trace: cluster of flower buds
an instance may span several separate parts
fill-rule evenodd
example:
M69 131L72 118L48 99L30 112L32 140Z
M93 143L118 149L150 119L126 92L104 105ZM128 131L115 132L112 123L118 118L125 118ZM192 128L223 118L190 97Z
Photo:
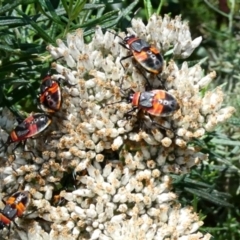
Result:
M202 223L191 207L182 207L177 202L177 195L171 191L171 180L169 173L185 174L189 169L208 157L197 147L189 144L193 139L200 138L219 124L227 120L235 110L231 107L222 108L223 94L220 88L206 92L206 87L215 77L215 71L205 76L199 64L189 67L186 61L180 67L174 59L186 59L201 42L201 37L192 40L187 23L181 21L180 16L172 20L169 16L161 17L153 14L146 26L140 19L133 19L131 28L127 29L128 34L122 33L115 34L112 30L104 31L98 26L90 43L84 43L84 32L80 29L68 35L66 41L57 40L57 46L48 45L48 50L54 59L59 59L51 65L68 84L61 87L61 95L62 103L56 114L52 116L53 120L51 125L39 138L28 141L28 148L34 149L35 159L30 154L18 151L15 155L14 170L11 166L1 169L5 187L22 182L32 195L32 206L36 209L27 225L22 222L24 232L17 230L21 239L139 239L210 239L210 234L201 234L198 230ZM53 85L49 102L56 103L56 91ZM172 60L168 61L164 60L164 54L172 51ZM51 75L50 80L56 82L59 76ZM42 104L46 105L45 100L40 100ZM200 93L205 88L204 94Z

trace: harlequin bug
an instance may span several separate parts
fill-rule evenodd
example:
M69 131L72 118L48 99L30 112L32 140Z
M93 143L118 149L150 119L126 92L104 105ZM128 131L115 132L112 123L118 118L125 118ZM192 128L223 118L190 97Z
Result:
M52 121L50 116L44 113L36 113L32 115L31 115L25 119L20 121L18 125L15 128L10 134L5 144L4 144L6 149L10 144L15 142L19 142L15 147L13 150L13 153L16 148L17 148L22 141L25 143L27 139L35 136L43 131L50 125ZM30 152L34 155L32 151L27 151L25 152Z
M60 86L58 82L52 79L52 74L51 76L50 70L43 79L40 87L40 94L39 96L40 106L43 111L49 113L53 113L59 110L61 106L62 98L61 94L61 90Z
M27 191L19 191L15 193L5 201L3 200L2 200L5 205L4 209L2 210L0 210L0 229L4 229L3 228L8 226L9 230L11 221L16 225L15 221L13 220L17 217L21 217L26 209L30 201L30 193Z
M120 36L109 31L113 34L117 36L122 40L119 44L130 51L131 52L129 55L125 56L120 59L120 62L123 68L125 69L122 63L122 61L128 58L133 56L138 63L148 72L157 75L162 72L163 66L164 61L162 55L161 55L159 50L154 46L149 44L149 43L144 40L139 38L134 35L127 36L124 38L120 37Z

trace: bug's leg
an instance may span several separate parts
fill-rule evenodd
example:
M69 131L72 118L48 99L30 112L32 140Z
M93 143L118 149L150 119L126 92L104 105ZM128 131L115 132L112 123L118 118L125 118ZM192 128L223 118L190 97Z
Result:
M130 113L134 112L137 108L138 107L133 107L133 108L124 114L124 117L128 120L132 118L133 116L134 115Z
M36 157L36 155L30 150L25 150L26 144L26 139L23 143L23 146L24 152L28 152L32 154L35 159Z
M157 78L161 83L163 90L167 91L167 90L164 84L162 79L160 79L162 78L157 75Z
M125 68L122 63L123 60L124 62L124 60L133 56L133 54L131 54L126 56L125 56L120 59L120 63L124 70L125 70Z
M4 144L4 142L1 138L1 146L0 151L4 151L6 153L8 147L7 140Z
M114 36L119 38L123 41L125 40L120 36L114 32L113 32L109 30L105 30L108 32L114 35ZM119 42L120 45L124 44L120 42ZM126 48L127 48L125 45L123 46Z
M130 50L130 48L126 46L127 45L122 42L119 42L119 44L123 47L128 50ZM133 54L132 54L128 57L133 56Z
M131 49L127 46L126 45L124 42L124 39L116 34L117 33L110 32L112 31L106 30L111 33L117 37L118 37L123 41L118 43L124 48L128 50L129 50ZM133 56L132 52L131 54L128 55L123 57L120 59L120 63L122 66L125 71L125 68L122 63L122 61Z
M141 67L137 66L135 66L138 71L139 71L146 81L146 82L148 86L147 88L146 86L146 91L151 91L153 89L152 86L149 81L145 74L143 72Z
M154 121L152 121L152 124L157 126L162 129L166 131L170 131L168 130L172 131L172 129L165 127L162 125Z
M14 161L16 159L15 150L20 146L21 142L18 142L14 148L13 148L12 152L14 156Z
M173 129L165 127L158 123L154 121L152 121L152 125L153 124L166 131L171 131L175 138L176 137L178 136L176 132L176 131L173 130Z
M26 214L21 215L23 216L19 216L19 218L25 218L33 213L37 211L37 208L33 209L32 208L31 212L30 212ZM35 207L35 206L34 205L34 207Z
M18 226L14 220L12 220L12 221L17 229L23 231L24 231L24 229Z
M65 56L61 56L57 58L52 61L51 63L57 61Z
M14 160L16 159L15 151L17 147L18 149L18 146L22 143L20 142L18 143L17 143L15 147L14 147L12 151ZM7 160L9 164L10 165L11 165L13 171L17 174L17 172L10 161L8 160Z
M13 171L17 174L18 174L16 170L12 164L11 166Z
M123 95L127 95L125 94L124 93L130 90L132 88L130 87L125 89L124 90L122 86L123 86L124 77L121 78L123 79L121 79L119 87L122 94Z
M4 204L5 206L6 204L6 202L3 198L2 201ZM0 212L1 214L1 210Z
M120 92L123 96L125 95L125 91L126 91L130 88L126 89L123 89L122 84L123 86L123 78L124 80L123 76L122 79L120 81L120 86L119 84ZM102 104L101 108L115 104L123 102L123 100L119 100L121 101L111 102L113 103L104 104L104 107Z
M8 239L10 239L11 228L11 224L9 224L8 229Z

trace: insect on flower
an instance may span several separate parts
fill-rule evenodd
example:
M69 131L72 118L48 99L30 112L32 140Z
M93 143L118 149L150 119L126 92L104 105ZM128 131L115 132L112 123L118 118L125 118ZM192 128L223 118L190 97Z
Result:
M19 191L15 193L5 201L3 200L2 200L5 205L6 206L2 209L4 210L0 210L0 229L4 229L3 228L8 226L9 230L11 221L17 226L14 220L17 217L21 217L29 204L30 200L30 193L27 191Z
M63 80L63 76L59 77L58 79L54 79L53 75L51 72L52 68L56 68L56 61L64 57L62 56L53 61L51 64L51 69L46 73L42 79L42 82L40 88L39 100L40 104L40 108L45 112L51 114L56 112L60 110L62 102L62 98L60 82ZM66 81L68 85L72 86L76 85Z
M61 93L61 89L58 81L52 79L52 75L49 70L48 72L42 80L42 82L40 88L40 94L39 96L40 106L43 111L49 113L53 113L59 110L61 106L62 98Z
M138 92L134 92L131 88L130 93L126 94L126 89L125 91L122 87L123 82L121 82L120 87L122 95L126 98L127 102L132 104L132 109L129 110L125 115L127 118L132 116L131 113L137 109L142 111L144 115L148 114L151 117L167 117L173 115L175 111L177 111L180 107L175 97L168 92L164 90L157 89L149 91ZM166 130L168 130L168 129L160 125L156 122L152 120L152 124L158 125L160 127ZM122 100L117 102L111 103L105 105L109 105L117 103L122 102Z
M122 63L122 61L133 56L136 61L148 72L157 75L162 72L163 67L163 63L164 61L162 55L161 55L159 50L154 46L149 44L149 43L144 40L139 38L134 35L127 36L123 38L116 34L112 32L111 33L118 37L122 40L119 44L130 51L130 54L121 58L120 62L123 68L125 69Z
M174 114L174 112L178 110L180 108L178 103L174 96L164 90L150 90L152 91L136 92L132 92L128 95L128 99L127 97L128 102L132 104L133 108L124 115L127 116L131 116L131 114L129 114L137 109L138 109L142 111L144 115L148 114L150 118L153 117L168 117ZM151 124L159 127L165 130L169 130L171 129L167 128L160 124L155 121L151 120ZM173 132L172 129L171 132Z
M52 121L50 116L44 113L36 113L32 115L31 115L25 119L20 121L19 122L19 123L11 133L10 133L8 138L5 144L5 149L7 149L7 148L11 143L18 142L18 144L14 147L13 152L14 152L21 142L24 142L24 146L26 141L29 138L34 137L43 131L50 125ZM26 152L30 152L34 155L35 154L31 151L24 151Z
M174 112L179 109L179 105L177 101L174 96L171 95L171 94L164 90L150 90L152 91L136 92L131 92L127 98L128 102L132 104L134 108L130 110L127 114L128 114L133 111L137 108L142 109L144 113L147 113L152 116L159 117L167 117L173 115Z

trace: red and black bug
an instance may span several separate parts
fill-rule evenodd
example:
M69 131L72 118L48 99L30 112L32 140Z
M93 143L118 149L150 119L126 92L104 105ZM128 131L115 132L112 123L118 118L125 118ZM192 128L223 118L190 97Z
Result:
M62 102L62 98L60 82L63 80L63 76L57 79L54 79L53 75L51 72L52 68L56 67L56 63L54 62L64 57L60 57L56 59L51 64L51 69L43 76L42 81L40 87L40 92L39 96L40 108L45 112L51 114L56 112L60 110ZM73 86L77 84L72 84L69 82L66 83L71 86Z
M53 113L59 110L61 106L62 98L61 93L61 89L58 81L52 79L52 75L49 71L42 80L41 86L40 87L40 91L39 100L41 109L45 112L49 113Z
M133 56L136 61L148 72L157 75L162 72L164 60L160 52L155 46L151 45L147 42L144 40L139 38L134 35L126 36L128 37L123 38L118 35L113 33L113 34L117 36L122 40L119 44L130 51L130 54L121 58L120 62L123 68L125 69L122 63L122 61L128 58ZM147 79L146 79L149 85L150 85Z
M144 40L139 38L134 35L132 35L124 38L119 44L125 48L131 51L131 54L127 56L120 58L122 59L120 61L122 65L122 61L132 56L133 56L140 65L149 72L151 73L158 74L162 72L163 64L163 58L159 51L156 47L151 45Z
M129 114L137 109L138 109L143 113L142 117L139 118L141 115L138 115L140 126L144 126L146 122L145 123L146 114L148 114L150 118L151 124L151 125L155 125L165 130L165 131L170 130L174 133L171 129L167 128L162 125L151 119L151 117L168 117L172 115L180 108L178 103L175 97L166 91L164 90L150 90L152 91L136 92L132 92L128 95L128 99L127 97L128 102L132 104L133 108L124 115L128 118L132 114Z
M121 93L126 100L127 100L127 102L132 104L132 109L125 113L125 117L130 118L128 117L132 117L132 112L138 109L140 111L145 115L147 114L151 117L168 117L174 114L180 107L175 97L168 92L167 91L158 89L149 91L138 92L134 92L131 88L127 95L125 91L129 89L122 89L122 87L123 81L120 85L120 87ZM168 130L168 129L160 125L156 122L152 120L152 124L158 125L160 127L166 130ZM121 101L115 102L114 103L106 104L106 106L109 105L117 103L122 102L122 99Z
M43 131L51 124L52 120L50 116L44 113L36 113L32 115L31 115L25 119L20 121L19 122L19 123L11 133L10 133L8 138L5 144L4 144L6 149L11 143L18 142L19 144L17 144L13 150L13 153L16 148L17 148L22 141L25 145L25 143L27 139L33 137L37 135ZM34 155L32 151L27 151L25 152L30 152Z
M15 221L13 220L17 217L21 217L26 209L30 201L30 193L27 191L19 191L15 193L5 201L3 200L2 200L5 205L5 206L3 210L0 210L0 229L4 229L2 228L7 227L10 229L10 223L12 222L16 225Z
M179 105L177 101L173 95L164 90L150 90L152 91L136 92L131 92L127 98L128 102L132 104L134 108L127 113L128 114L133 111L137 108L143 110L144 113L147 113L152 116L159 117L167 117L173 115L174 112L179 109Z

